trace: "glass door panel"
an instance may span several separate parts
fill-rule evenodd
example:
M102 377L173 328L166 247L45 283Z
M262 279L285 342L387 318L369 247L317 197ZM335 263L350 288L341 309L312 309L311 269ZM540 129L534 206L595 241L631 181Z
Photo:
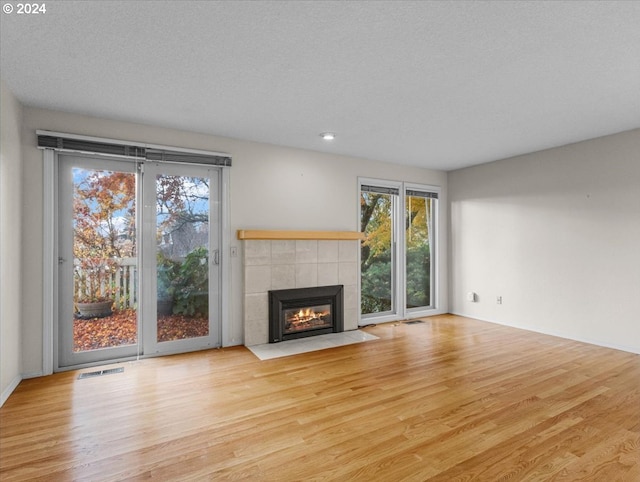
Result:
M209 335L209 205L210 191L208 178L157 174L156 179L156 201L158 206L156 219L157 289L157 342L163 342Z
M218 171L201 166L161 164L145 164L145 181L144 188L145 208L149 219L153 216L153 234L145 238L145 276L154 281L147 286L148 299L153 301L146 304L145 353L153 353L189 351L219 345L219 288L218 212L219 206Z
M406 310L429 307L431 305L432 293L431 285L432 273L431 253L432 219L432 212L433 200L417 193L413 196L408 193L405 197L405 220L406 228L405 235L406 277Z
M138 340L137 293L136 175L134 163L62 156L59 164L59 318L58 328L59 366L68 366L136 355Z
M361 315L388 313L394 312L394 294L395 290L394 281L394 236L393 215L395 199L395 195L376 192L361 192L361 231L365 234L365 238L361 245Z

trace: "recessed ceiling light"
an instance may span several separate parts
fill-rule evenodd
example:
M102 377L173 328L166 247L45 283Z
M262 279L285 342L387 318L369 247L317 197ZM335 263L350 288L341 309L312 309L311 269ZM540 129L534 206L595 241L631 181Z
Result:
M320 136L325 140L334 140L335 138L335 134L331 132L324 132L326 133L321 133Z

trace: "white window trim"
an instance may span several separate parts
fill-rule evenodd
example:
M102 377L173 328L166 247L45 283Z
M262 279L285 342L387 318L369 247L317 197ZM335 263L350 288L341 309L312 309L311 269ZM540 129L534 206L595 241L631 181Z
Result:
M53 373L54 367L54 355L57 349L57 343L53 336L55 323L57 316L57 301L58 297L56 280L57 276L57 226L56 219L57 203L56 190L55 186L58 178L56 153L52 149L47 149L43 151L43 170L44 175L43 198L43 321L42 370L42 375L49 375Z

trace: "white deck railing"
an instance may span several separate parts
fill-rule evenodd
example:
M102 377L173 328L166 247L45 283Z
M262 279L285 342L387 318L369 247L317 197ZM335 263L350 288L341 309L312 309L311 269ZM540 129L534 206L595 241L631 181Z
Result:
M110 285L115 294L115 309L135 308L137 304L137 285L138 281L137 270L137 258L134 257L120 258L118 268L111 275L110 279L104 282L103 290ZM81 299L87 293L88 287L85 276L83 276L82 269L79 265L79 260L74 260L74 293L76 299Z

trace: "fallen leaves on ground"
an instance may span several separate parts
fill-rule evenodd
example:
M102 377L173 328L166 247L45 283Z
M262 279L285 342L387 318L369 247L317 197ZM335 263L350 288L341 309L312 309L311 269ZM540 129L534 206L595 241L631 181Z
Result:
M76 352L137 344L137 315L134 309L114 311L110 316L99 318L74 320L74 351ZM204 336L208 335L209 328L208 318L201 316L190 317L172 314L158 317L158 341L162 342Z
M195 317L189 317L182 315L173 315L159 316L158 323L158 342L205 336L209 335L209 325L208 318L198 315Z

